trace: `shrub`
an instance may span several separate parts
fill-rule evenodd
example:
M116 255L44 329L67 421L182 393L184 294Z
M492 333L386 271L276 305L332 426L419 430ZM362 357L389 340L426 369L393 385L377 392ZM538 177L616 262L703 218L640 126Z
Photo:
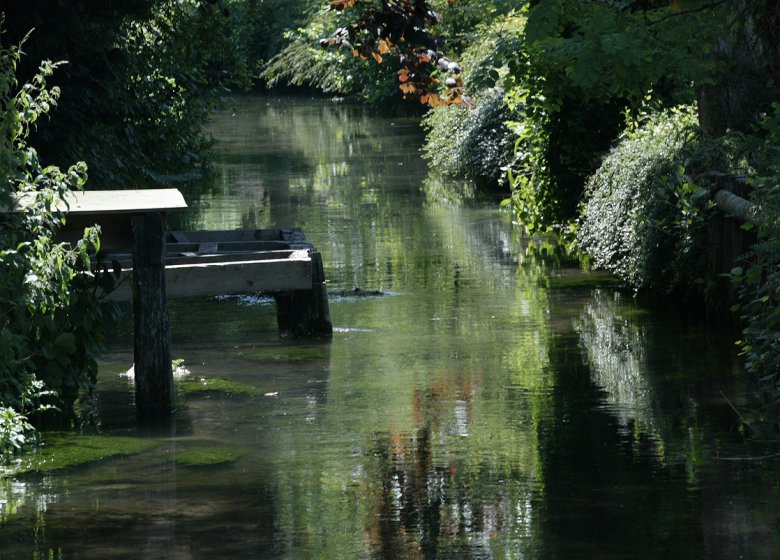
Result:
M511 162L515 137L505 123L511 119L511 114L504 101L504 92L500 89L493 89L480 95L474 108L443 106L431 110L424 119L423 124L427 131L424 153L433 169L447 176L475 181L478 184L496 184L504 174L502 169Z
M433 109L424 117L423 125L427 132L424 152L433 169L440 173L451 177L472 180L479 184L496 184L505 175L504 170L513 158L516 136L506 123L517 118L504 101L505 91L503 79L506 73L506 66L519 49L524 26L524 18L514 14L496 18L479 27L476 34L478 38L467 47L460 57L464 70L463 78L465 87L474 102L474 108L458 106L444 106Z
M665 292L688 288L693 280L698 279L704 267L704 223L709 197L706 174L727 165L727 139L711 140L703 136L698 126L694 107L685 106L650 115L641 125L629 129L620 138L618 143L586 185L586 201L582 204L577 243L597 267L609 270L637 289L649 288Z
M35 150L25 143L30 129L56 105L59 95L58 88L47 89L45 80L57 65L46 62L42 64L38 74L17 93L15 70L21 52L18 47L0 50L0 208L12 208L17 193L26 196L27 204L17 212L0 214L0 401L3 419L0 437L0 455L15 450L28 440L29 425L26 416L58 404L67 411L80 390L94 387L97 368L95 357L104 346L107 320L115 319L118 307L100 300L95 293L95 278L89 274L93 254L99 249L98 228L88 228L75 246L54 242L54 236L65 220L61 208L68 192L83 186L86 179L86 166L80 162L64 172L55 167L42 167Z
M751 156L751 181L753 188L753 201L761 207L760 219L757 225L758 240L745 257L743 266L731 272L738 288L739 302L734 308L740 315L745 324L743 338L739 343L747 369L758 382L764 406L752 414L749 419L756 430L764 430L769 426L774 438L780 426L780 238L777 233L780 222L780 103L775 103L773 110L763 121L761 131L753 138L755 147Z

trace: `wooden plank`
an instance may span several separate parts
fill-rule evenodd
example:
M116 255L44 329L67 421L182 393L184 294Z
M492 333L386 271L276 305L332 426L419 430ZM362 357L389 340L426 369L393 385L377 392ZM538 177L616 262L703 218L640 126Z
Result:
M292 257L298 258L294 250L288 249L287 250L271 251L253 252L233 254L226 255L221 253L204 255L167 255L165 261L167 266L175 265L202 264L248 261L257 261L280 260L288 259ZM127 268L132 268L132 263L128 264Z
M251 294L263 292L270 293L282 291L312 290L312 262L306 250L293 251L289 258L281 258L230 261L230 257L224 256L220 262L169 265L165 267L166 288L167 298L203 297L224 294ZM124 281L109 297L117 301L129 301L132 296L128 288L128 282ZM124 269L123 279L132 277L132 270Z
M197 253L217 253L219 250L219 243L215 242L203 242L198 245Z
M190 243L213 242L249 242L272 241L284 241L283 230L278 229L253 229L231 230L204 230L182 231L172 231L168 233L169 237L168 242L176 241L176 237L183 237Z
M135 190L77 191L69 193L66 197L65 202L56 207L57 210L79 215L122 214L161 212L186 209L187 205L179 189L138 189ZM30 204L34 198L35 193L14 193L16 207L12 211L18 211Z
M205 242L195 243L167 243L167 254L186 253L194 253L211 252L228 253L233 252L238 253L268 251L281 250L288 250L291 248L289 243L281 241L231 241L227 242L221 242L209 243Z
M174 232L169 232L169 234L176 243L189 243L189 241L186 236L183 232L179 232L173 231Z
M166 255L165 260L166 266L177 265L203 264L233 262L289 259L293 254L295 250L289 249L281 250L241 253L227 255L223 254L215 254L201 255L187 252ZM121 268L127 271L131 271L133 267L133 259L131 254L123 253L110 253L103 257L103 262L110 265L115 260L119 262Z
M168 243L176 243L181 239L185 239L190 243L218 242L219 244L241 242L283 242L296 248L313 248L312 244L306 240L302 231L296 227L288 229L226 230L192 231L177 231L168 233Z

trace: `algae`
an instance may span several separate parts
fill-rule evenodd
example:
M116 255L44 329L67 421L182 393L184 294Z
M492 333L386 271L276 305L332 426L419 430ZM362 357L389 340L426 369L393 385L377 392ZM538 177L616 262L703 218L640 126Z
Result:
M238 448L220 447L210 447L208 448L201 448L177 452L175 459L177 463L183 466L207 466L227 463L236 461L249 454L247 450Z
M185 394L189 394L209 392L219 392L231 394L258 395L262 395L266 392L258 387L251 384L228 380L223 378L204 378L187 378L179 380L177 386Z
M277 347L259 348L254 349L243 352L243 356L252 360L265 361L291 361L295 362L322 359L326 359L329 355L329 348L321 346L291 346L281 348Z
M138 437L82 435L62 432L43 433L43 443L37 450L21 456L15 463L2 468L0 475L16 475L35 472L43 474L103 460L108 458L138 454L149 450L160 445L158 441Z

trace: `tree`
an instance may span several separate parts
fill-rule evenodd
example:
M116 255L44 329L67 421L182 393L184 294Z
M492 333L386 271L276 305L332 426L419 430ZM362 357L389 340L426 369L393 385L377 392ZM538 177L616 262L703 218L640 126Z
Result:
M67 94L62 98L56 119L42 123L30 135L44 162L60 165L84 159L90 167L90 188L112 188L152 186L174 180L185 180L201 174L208 164L205 155L209 143L201 127L210 110L233 84L248 85L248 65L238 49L238 38L215 0L154 1L148 0L64 0L56 2L32 0L25 2L1 2L0 9L5 15L7 41L16 43L31 30L31 40L25 44L28 56L19 62L19 78L26 81L38 71L33 61L46 59L67 61L52 79Z
M320 46L346 48L356 57L366 60L370 58L381 65L388 52L398 51L400 66L397 75L404 98L414 98L429 106L471 104L464 92L460 65L446 56L441 50L441 43L430 31L429 27L442 22L444 18L425 0L382 0L379 5L373 2L359 2L355 0L329 0L328 9L338 11L353 9L357 12L353 20L333 32L330 37L320 40ZM437 86L444 91L436 91Z

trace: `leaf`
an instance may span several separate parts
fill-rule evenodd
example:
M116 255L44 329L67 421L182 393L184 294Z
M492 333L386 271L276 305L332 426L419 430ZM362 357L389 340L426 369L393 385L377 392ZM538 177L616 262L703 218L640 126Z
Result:
M62 351L68 354L75 352L76 348L75 344L76 338L74 334L69 332L65 332L57 336L55 340L55 345Z
M330 0L330 9L341 10L348 8L354 7L358 0Z
M383 59L381 55L379 53L372 51L371 54L375 61L380 64L382 63Z

